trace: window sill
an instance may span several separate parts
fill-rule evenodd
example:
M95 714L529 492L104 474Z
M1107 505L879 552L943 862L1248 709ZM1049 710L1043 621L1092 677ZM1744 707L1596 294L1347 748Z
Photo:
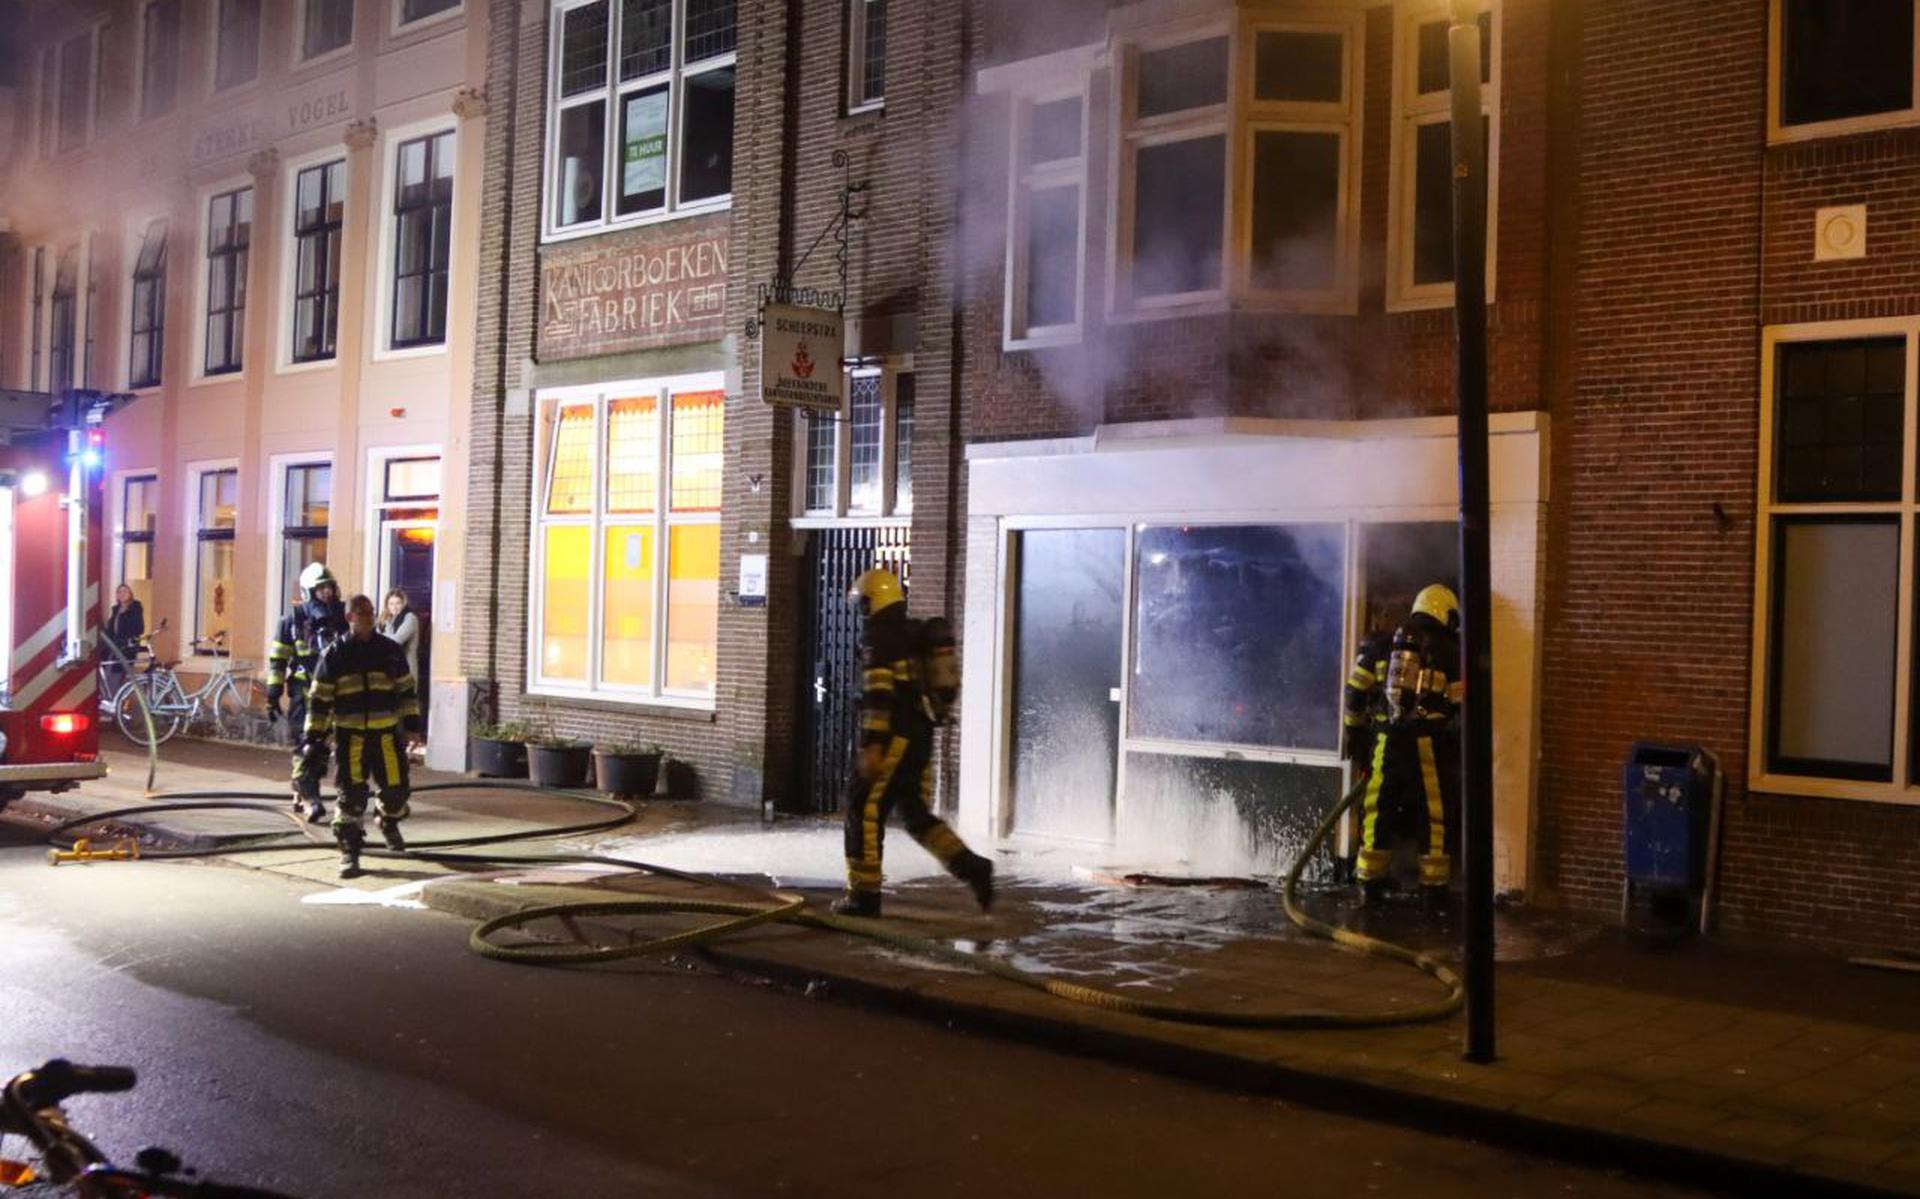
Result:
M289 75L297 80L309 72L347 60L354 54L355 43L350 39L346 44L313 57L298 60L289 68Z
M1905 127L1920 125L1920 108L1893 112L1846 118L1789 126L1770 124L1766 141L1769 147L1790 145Z
M657 696L626 698L615 698L607 695L531 686L524 693L527 699L562 703L569 707L590 711L647 716L698 723L713 723L717 721L717 706L713 700L678 699Z
M306 361L287 360L276 365L276 373L280 375L310 373L335 368L339 365L337 356Z
M1789 775L1769 774L1750 764L1747 792L1753 794L1841 800L1908 806L1920 806L1920 788L1903 787L1895 783L1868 782Z
M840 121L843 126L855 126L877 122L884 118L886 107L884 99L854 107L845 108L840 116Z
M1024 336L1007 335L1003 339L1003 350L1007 352L1019 352L1080 345L1083 335L1079 325L1044 328Z
M408 360L444 355L448 352L447 343L441 343L377 350L372 356L373 361L378 362Z
M732 208L732 195L720 200L702 202L698 207L686 207L670 213L659 213L627 218L618 221L568 227L562 230L546 230L542 236L542 244L557 244L634 229L666 224L677 221L727 212Z
M409 39L460 20L465 16L465 4L461 3L441 12L407 22L400 22L398 16L399 5L395 5L395 22L390 29L390 38L394 40Z
M198 373L189 380L189 387L199 388L241 383L245 381L245 372L240 370L212 374Z

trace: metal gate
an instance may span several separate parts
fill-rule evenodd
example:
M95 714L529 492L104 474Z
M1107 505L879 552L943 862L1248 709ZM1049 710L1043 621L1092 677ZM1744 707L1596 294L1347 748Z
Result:
M910 585L909 528L897 527L818 528L810 533L807 554L810 606L802 649L801 741L795 756L803 775L796 790L805 811L825 813L839 810L842 789L851 773L862 681L859 613L846 595L855 578L875 565L895 571L905 588Z

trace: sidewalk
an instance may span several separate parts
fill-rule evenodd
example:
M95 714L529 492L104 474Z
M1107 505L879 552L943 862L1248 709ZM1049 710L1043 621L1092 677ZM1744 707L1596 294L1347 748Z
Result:
M987 976L917 961L874 943L786 926L763 926L706 950L724 970L851 1002L885 1007L1228 1086L1749 1193L1920 1193L1920 976L1868 971L1825 956L1713 939L1655 953L1604 931L1534 912L1501 920L1497 1063L1474 1067L1459 1060L1460 1022L1353 1032L1256 1032L1162 1023L1070 1003ZM1147 998L1249 1010L1320 1008L1359 1011L1426 1001L1440 993L1432 981L1408 968L1307 940L1287 924L1271 891L1127 887L1023 869L1021 859L1002 855L1002 898L985 917L896 830L892 868L913 875L888 894L889 926L1005 959L1023 968ZM831 886L838 850L838 825L820 820L761 825L753 813L699 804L658 803L593 850L677 868L776 878L786 887ZM347 891L331 879L332 853L319 849L237 859L325 885L310 901L395 896L474 920L559 900L662 887L639 876L548 870L460 876L426 863L382 863ZM441 838L578 817L543 796L457 792L416 802L412 836ZM204 746L192 766L168 764L160 783L169 790L277 787L282 758ZM118 806L145 776L140 760L115 755L109 783L33 805L43 814ZM1452 931L1412 910L1390 912L1368 931L1444 953ZM241 831L220 813L169 816L168 828L206 843ZM1341 896L1321 896L1310 905L1339 923L1358 919ZM643 929L595 925L596 938L659 935L659 921ZM245 830L262 830L262 819L244 812Z

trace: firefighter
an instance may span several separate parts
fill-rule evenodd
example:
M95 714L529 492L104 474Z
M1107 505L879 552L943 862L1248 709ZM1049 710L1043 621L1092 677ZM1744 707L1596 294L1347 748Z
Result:
M929 687L929 674L951 675L954 643L943 622L910 622L899 578L885 569L871 569L859 576L848 593L863 615L864 690L856 767L844 801L847 893L831 906L835 914L874 917L881 915L883 834L890 812L900 811L907 831L953 875L968 884L983 911L990 907L993 896L993 863L973 852L930 809L933 732L937 711L952 702L949 686Z
M392 640L376 632L374 605L369 596L355 595L346 606L349 634L333 642L320 656L312 677L303 739L324 771L328 736L335 740L337 804L331 826L340 850L339 877L358 877L364 838L363 820L371 782L378 790L377 821L387 847L398 852L407 848L399 825L408 815L409 782L407 744L417 735L418 713L417 692L402 649Z
M282 695L286 696L288 726L293 744L292 767L293 805L312 823L321 823L326 816L318 788L326 767L323 757L317 769L312 769L302 733L307 717L307 698L314 667L323 649L346 632L346 618L337 582L323 562L312 562L302 571L298 579L303 598L282 619L268 653L268 711L270 723L279 720Z
M1348 752L1365 767L1361 836L1355 872L1366 904L1378 903L1388 890L1393 848L1398 836L1411 835L1420 843L1420 885L1428 907L1443 908L1447 901L1457 824L1459 768L1457 717L1461 695L1458 603L1450 588L1436 583L1418 592L1408 618L1387 638L1368 636L1346 684Z

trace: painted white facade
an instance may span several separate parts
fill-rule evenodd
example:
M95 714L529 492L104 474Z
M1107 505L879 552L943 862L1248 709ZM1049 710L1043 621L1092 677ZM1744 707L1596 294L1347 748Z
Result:
M1007 567L1010 536L1021 528L1197 523L1241 524L1442 522L1458 519L1458 472L1455 425L1450 417L1358 422L1278 421L1228 418L1106 426L1082 438L970 445L969 480L958 825L969 841L1020 848L1035 835L1010 832L1011 578ZM1548 492L1546 414L1529 412L1493 416L1491 458L1496 887L1525 891L1532 877L1538 769L1542 576ZM1063 847L1107 866L1131 869L1177 867L1192 874L1241 874L1273 867L1250 852L1229 814L1203 814L1181 827L1188 844L1165 844L1166 825L1129 811L1122 787L1110 842ZM1345 662L1351 661L1359 615L1349 552ZM1276 754L1275 760L1327 765L1328 754Z

